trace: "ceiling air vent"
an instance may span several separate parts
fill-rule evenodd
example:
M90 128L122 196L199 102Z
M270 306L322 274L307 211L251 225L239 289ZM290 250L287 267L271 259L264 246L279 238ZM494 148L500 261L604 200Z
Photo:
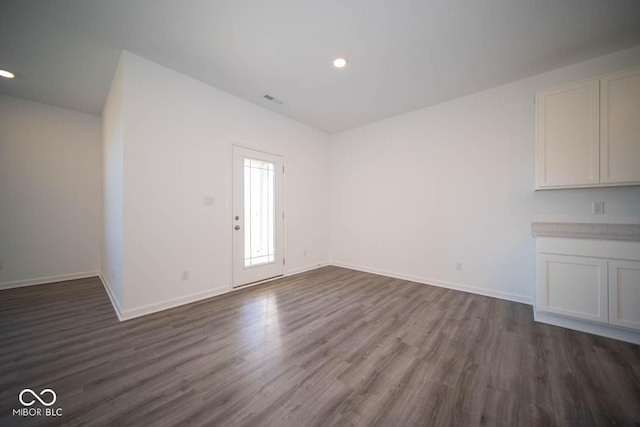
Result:
M283 101L280 100L268 94L265 94L264 97L265 98L268 100L281 105L283 104Z

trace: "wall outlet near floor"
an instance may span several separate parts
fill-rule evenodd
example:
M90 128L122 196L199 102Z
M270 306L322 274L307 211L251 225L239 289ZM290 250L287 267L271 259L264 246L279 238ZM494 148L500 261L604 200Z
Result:
M456 270L459 271L463 271L463 263L461 262L456 262Z
M190 274L188 270L185 270L181 272L181 280L184 281L189 280L189 278Z
M307 256L307 252L306 248L303 252L303 256L306 257Z
M592 213L595 214L604 214L605 212L605 203L602 201L593 201L592 206Z
M215 206L215 197L211 196L205 196L203 201L205 206Z

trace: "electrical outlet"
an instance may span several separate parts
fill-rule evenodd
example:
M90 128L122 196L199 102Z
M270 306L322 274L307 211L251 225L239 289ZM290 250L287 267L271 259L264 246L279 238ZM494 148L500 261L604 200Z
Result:
M110 274L111 272L111 280L115 280L115 269L112 268Z
M604 214L605 212L605 203L602 201L593 201L592 206L592 213L595 214Z
M307 252L306 248L303 252L303 256L306 257L307 256Z
M212 196L205 196L204 199L204 205L207 206L214 206L215 204L215 198Z
M459 271L463 271L463 263L461 262L456 262L456 270Z
M189 271L187 270L183 270L181 274L181 280L185 281L188 280L189 280Z

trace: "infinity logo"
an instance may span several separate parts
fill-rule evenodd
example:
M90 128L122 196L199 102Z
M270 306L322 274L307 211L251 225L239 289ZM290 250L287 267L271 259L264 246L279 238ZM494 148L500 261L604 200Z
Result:
M19 400L22 405L26 406L30 406L34 404L37 399L42 405L47 407L51 406L56 402L57 398L56 393L51 389L43 389L40 393L40 395L36 394L32 389L26 388L21 391L19 395ZM23 399L23 394L29 393L35 398L28 402ZM48 403L39 396L43 396L48 393L52 396L52 400Z

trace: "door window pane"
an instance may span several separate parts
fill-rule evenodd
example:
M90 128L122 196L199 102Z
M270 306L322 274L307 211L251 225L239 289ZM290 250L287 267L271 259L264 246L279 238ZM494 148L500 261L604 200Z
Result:
M245 245L244 263L245 267L249 267L267 263L275 262L275 244L274 240L275 228L275 195L274 191L275 179L275 163L249 158L244 158L244 193Z

